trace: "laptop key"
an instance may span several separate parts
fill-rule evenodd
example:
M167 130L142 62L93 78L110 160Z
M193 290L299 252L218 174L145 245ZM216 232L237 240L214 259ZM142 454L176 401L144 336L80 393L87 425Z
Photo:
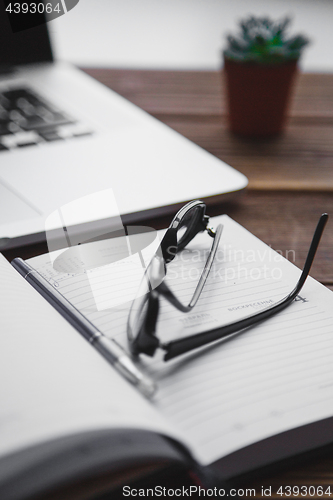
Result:
M8 126L10 122L6 121L0 121L0 136L7 135L7 134L11 134L12 132L8 127Z
M21 131L20 125L15 122L12 121L8 123L8 133L16 133Z
M4 147L8 149L14 149L18 147L24 147L37 144L42 141L51 142L72 137L79 137L93 133L85 127L82 128L83 124L77 122L34 92L27 88L16 88L0 93L0 134L3 138L2 142Z
M2 93L2 95L5 100L5 104L3 104L5 108L16 109L22 108L24 101L29 105L37 106L38 105L44 104L43 100L27 89L17 89L8 91Z
M0 104L0 121L8 121L9 119L9 114L7 110Z
M33 130L41 128L46 126L47 124L44 119L39 116L31 116L29 117L25 117L25 121L20 124L23 130Z
M25 97L34 95L27 89L23 88L19 88L17 89L9 90L2 93L3 96L10 101L12 101L21 97Z
M11 108L11 102L6 98L2 95L0 93L0 104L2 109L7 110Z
M78 132L73 134L73 137L77 138L86 136L91 135L92 135L92 131L88 130L86 131Z
M37 143L35 142L25 142L27 143L22 142L24 143L19 143L16 145L19 149L20 148L31 146L37 145Z
M45 141L50 142L58 140L63 140L63 139L57 132L53 130L48 130L50 131L40 131L39 134Z
M11 135L3 136L1 141L4 145L10 149L14 149L17 147L23 147L29 144L34 145L32 144L37 144L40 140L39 136L33 131L28 132L26 131L21 131Z
M61 113L57 112L53 113L51 113L51 116L45 117L47 116L44 117L46 124L50 126L51 125L55 127L56 126L60 126L70 124L74 123L73 122L73 121L69 119Z

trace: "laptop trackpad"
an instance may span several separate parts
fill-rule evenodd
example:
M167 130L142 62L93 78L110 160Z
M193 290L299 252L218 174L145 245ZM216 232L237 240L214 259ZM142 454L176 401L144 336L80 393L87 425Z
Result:
M12 222L26 219L30 219L41 215L41 213L17 194L9 188L8 188L0 182L0 198L1 202L0 219L0 224L7 224Z

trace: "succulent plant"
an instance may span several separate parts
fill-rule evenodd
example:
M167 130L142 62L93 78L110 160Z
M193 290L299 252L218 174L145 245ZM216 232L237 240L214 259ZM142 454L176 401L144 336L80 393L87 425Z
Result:
M298 35L291 37L286 36L286 30L290 23L290 19L286 17L278 21L273 21L267 17L259 17L251 16L239 22L240 29L240 33L235 36L229 35L227 38L228 43L227 48L223 51L225 58L243 62L252 62L270 64L281 63L288 60L297 60L300 56L302 50L310 41L302 35Z

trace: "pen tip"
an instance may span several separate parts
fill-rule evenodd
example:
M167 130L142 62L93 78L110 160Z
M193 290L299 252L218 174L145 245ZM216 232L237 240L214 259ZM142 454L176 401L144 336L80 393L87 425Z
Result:
M144 376L142 377L141 377L137 384L138 388L146 397L151 398L155 393L157 389L156 385L152 380L145 376Z

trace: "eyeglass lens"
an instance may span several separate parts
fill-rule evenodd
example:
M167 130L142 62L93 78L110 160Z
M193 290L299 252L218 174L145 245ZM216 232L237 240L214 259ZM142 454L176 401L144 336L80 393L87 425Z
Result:
M136 297L132 305L128 321L128 336L131 346L132 351L136 349L134 344L142 329L145 329L147 321L152 325L152 321L148 321L147 318L149 306L149 301L151 298L151 291L155 289L163 279L165 275L165 265L158 257L154 257L146 269L145 275L141 283ZM204 214L204 205L197 205L186 212L179 222L177 230L177 250L184 248L198 232L198 223Z
M184 248L198 232L198 223L202 217L203 213L203 206L196 206L187 212L180 222L177 232L177 243L180 249Z

